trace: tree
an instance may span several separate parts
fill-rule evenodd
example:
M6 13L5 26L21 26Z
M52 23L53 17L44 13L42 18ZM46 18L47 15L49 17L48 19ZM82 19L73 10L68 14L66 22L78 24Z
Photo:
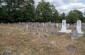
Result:
M83 20L83 16L81 11L75 10L73 10L69 12L66 18L67 22L71 24L73 24L78 20Z
M63 22L61 21L64 20L66 19L66 16L64 12L63 13L59 15L59 23Z
M46 22L51 21L52 16L52 12L50 3L48 2L46 2L43 0L40 2L39 3L36 9L36 19L34 20L41 22Z
M83 14L83 22L85 22L85 11Z
M19 13L20 12L19 10L21 9L21 5L23 4L24 0L1 0L3 2L1 3L1 8L3 10L3 12L2 11L0 15L1 17L0 18L1 20L4 20L0 22L16 22L18 20L19 16L21 13ZM3 3L4 5L2 5ZM2 16L1 15L2 15Z
M5 4L6 5L2 5L0 2L1 5L0 10L1 11L0 14L1 18L0 16L0 20L3 20L0 22L12 22L10 23L15 22L24 22L33 21L34 17L34 0L0 0L1 2ZM2 10L3 10L3 11L2 12Z
M24 1L26 2L24 6L22 11L24 15L23 19L24 18L26 19L23 21L29 21L34 22L34 20L35 14L34 16L35 12L34 1L35 0L26 0L28 1Z
M52 10L51 8L52 12L52 16L51 21L54 22L59 22L59 14L57 10L55 8L53 4L52 6Z

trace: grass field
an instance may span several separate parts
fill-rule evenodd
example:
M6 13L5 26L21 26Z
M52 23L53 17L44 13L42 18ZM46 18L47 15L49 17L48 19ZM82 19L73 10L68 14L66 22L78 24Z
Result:
M70 34L63 34L53 35L49 33L46 33L41 31L26 29L25 27L13 24L0 24L0 55L85 55L85 36L84 36L79 39L75 40L71 40L70 38ZM72 51L70 51L66 48L70 45L72 46L76 49ZM36 32L39 32L40 33L40 37L39 39L37 38L36 37ZM47 35L47 37L45 40L44 35Z

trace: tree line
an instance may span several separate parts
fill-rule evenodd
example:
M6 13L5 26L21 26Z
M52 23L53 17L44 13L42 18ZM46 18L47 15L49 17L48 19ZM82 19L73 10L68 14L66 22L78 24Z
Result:
M78 10L71 10L66 16L65 13L59 14L59 13L54 6L55 5L53 5L48 2L43 1L45 0L41 0L41 2L38 2L40 3L36 6L38 7L35 7L35 3L34 0L0 0L0 23L9 23L24 22L56 22L61 23L63 19L67 20L68 23L72 24L76 22L78 20L82 20L80 21L85 22L85 17L84 17L82 12Z

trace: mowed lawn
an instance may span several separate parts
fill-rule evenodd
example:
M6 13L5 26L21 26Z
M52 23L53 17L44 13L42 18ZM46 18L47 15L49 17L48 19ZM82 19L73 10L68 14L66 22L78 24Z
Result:
M70 38L70 34L62 34L54 35L47 33L39 31L38 31L40 34L40 38L37 38L36 35L37 30L30 30L25 28L25 27L13 24L0 24L0 55L8 55L6 54L11 55L85 55L85 36L84 36L79 39L75 40L71 40ZM67 49L69 45L73 46L75 50L70 51L70 50ZM47 37L45 40L44 35L47 35Z

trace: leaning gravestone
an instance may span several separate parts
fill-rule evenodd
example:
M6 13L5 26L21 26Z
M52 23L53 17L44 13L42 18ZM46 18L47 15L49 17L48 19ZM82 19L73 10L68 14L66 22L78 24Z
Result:
M78 33L80 34L84 34L84 33L81 29L81 20L78 20L77 23L77 27L76 28Z
M62 20L62 27L60 31L58 32L65 33L70 33L71 31L72 30L67 30L66 27L66 20Z

